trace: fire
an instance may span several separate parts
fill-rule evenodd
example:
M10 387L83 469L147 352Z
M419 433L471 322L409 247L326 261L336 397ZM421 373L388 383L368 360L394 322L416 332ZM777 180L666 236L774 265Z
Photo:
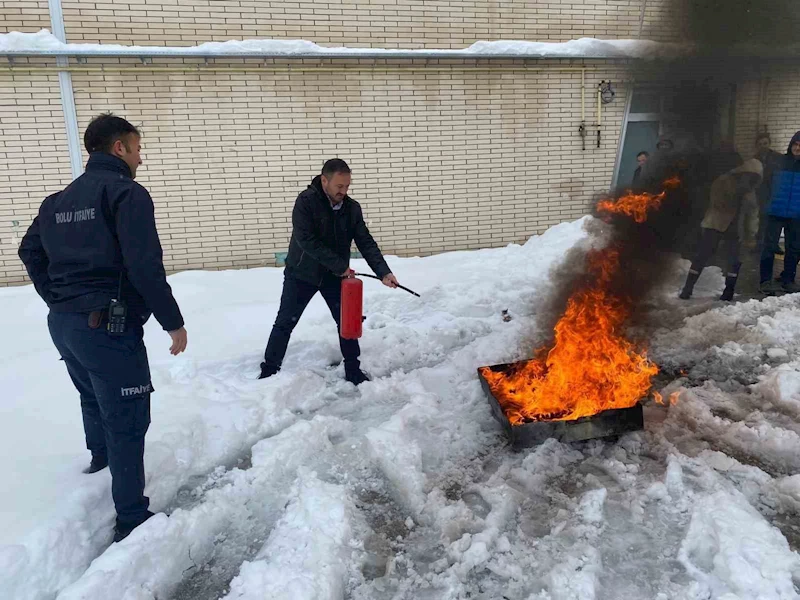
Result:
M587 284L569 298L565 312L556 324L552 343L536 352L535 358L502 373L486 367L480 371L513 426L527 422L550 420L574 420L612 409L630 408L649 393L652 378L660 369L648 359L644 350L636 347L624 337L623 329L631 310L630 302L613 291L613 284L620 270L620 248L613 245L604 249L590 251L587 255ZM598 206L600 212L623 214L640 223L645 221L649 212L659 208L667 192L656 194L629 192L617 200L604 200ZM665 182L665 188L675 188L680 182L676 177ZM677 394L673 394L669 402L677 402Z
M609 293L611 279L619 267L619 252L614 247L590 252L587 258L589 274L595 283L571 296L564 314L556 325L553 346L538 350L536 358L522 365L516 372L498 373L486 368L481 372L513 425L542 420L572 420L610 409L628 408L635 405L649 391L651 379L659 369L621 335L621 327L629 315L627 304Z
M670 394L668 402L670 406L674 406L678 403L680 395L680 391L677 391ZM664 398L663 400L663 395L655 391L653 394L655 402L661 405L665 405Z
M629 190L626 194L615 200L610 198L603 200L598 203L597 208L600 213L617 214L622 214L633 218L636 223L644 223L647 219L648 213L653 210L658 210L666 196L668 189L679 187L680 181L677 177L673 177L663 182L664 190L658 194L654 194L646 192L636 193Z

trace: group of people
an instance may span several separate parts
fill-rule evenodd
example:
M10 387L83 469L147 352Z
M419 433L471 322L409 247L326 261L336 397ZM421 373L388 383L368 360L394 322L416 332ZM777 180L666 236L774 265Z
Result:
M150 422L150 397L153 389L142 327L152 314L172 339L171 354L178 355L188 347L182 314L167 281L152 199L146 189L134 181L141 159L141 134L130 122L109 113L93 119L85 131L84 144L89 156L85 172L63 190L46 198L20 244L19 255L36 290L49 307L48 326L54 344L80 397L85 436L92 460L83 473L92 474L109 467L112 478L112 494L117 514L113 539L119 542L152 515L145 492L144 441ZM296 200L292 214L293 226L279 310L265 352L259 379L279 372L294 327L314 295L320 291L339 326L342 278L355 275L348 265L353 241L376 275L391 289L399 285L365 224L360 204L348 196L352 172L345 161L331 158ZM340 338L346 379L357 386L369 378L360 368L358 341Z
M152 200L146 189L134 181L141 159L141 134L130 122L108 113L93 119L85 131L84 143L89 156L85 172L62 191L45 198L18 251L37 292L49 306L48 325L53 342L80 397L86 444L92 459L84 473L95 473L109 466L117 515L113 540L120 541L152 515L145 492L144 441L150 422L150 397L153 389L142 327L152 314L172 339L171 354L178 355L188 347L183 317L166 278ZM274 376L281 368L292 331L315 293L320 292L339 326L342 279L355 275L349 266L352 242L384 285L395 289L399 285L365 223L360 205L348 195L352 171L343 159L330 159L296 199L292 214L292 231L280 304L264 355L259 378ZM728 262L723 300L732 300L739 269L742 242L762 236L761 290L772 290L773 257L783 230L786 242L785 268L780 282L783 290L796 291L794 280L800 251L800 131L792 138L785 156L770 151L768 137L760 135L756 157L740 164L713 167L721 173L710 187L710 203L702 221L702 233L681 298L687 298L716 248L722 243ZM360 367L358 341L340 338L345 378L356 386L369 379ZM660 139L657 152L671 152L672 142ZM649 158L641 153L637 180Z
M800 292L795 280L800 253L800 130L790 139L785 155L771 150L771 138L767 132L757 135L754 158L744 161L730 144L723 144L703 165L704 176L711 182L710 187L696 186L700 192L684 216L689 226L696 222L691 212L699 205L703 209L699 216L699 236L693 238L690 269L679 298L689 299L702 272L717 251L721 251L725 268L725 287L720 297L724 302L733 300L745 249L751 249L760 254L759 277L759 290L763 295ZM651 159L647 152L640 152L637 158L639 165L634 175L634 186L647 186L646 176ZM785 254L783 271L777 280L773 277L775 254ZM661 138L656 153L670 153L673 149L671 140ZM785 242L785 252L779 247L782 234ZM649 184L657 185L655 180Z

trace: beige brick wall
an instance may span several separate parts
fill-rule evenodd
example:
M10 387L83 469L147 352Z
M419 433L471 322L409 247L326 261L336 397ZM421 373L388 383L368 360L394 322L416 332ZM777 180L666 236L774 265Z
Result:
M670 5L675 3L668 0L647 0L644 6L644 15L640 14L640 18L641 36L636 35L630 36L659 41L673 41L680 35L677 31L676 26L676 16L670 9ZM637 4L641 5L643 3L639 2Z
M766 124L771 135L773 149L781 153L785 153L789 142L792 137L800 128L800 68L788 68L776 69L770 73L770 80L766 83L765 104Z
M755 139L757 132L759 117L759 99L761 82L756 80L742 82L737 87L736 108L735 136L734 141L736 148L742 157L746 159L752 157L755 152Z
M797 91L800 87L800 68L784 67L777 67L765 71L763 79L754 79L741 83L738 87L737 100L736 147L744 157L752 157L755 151L754 144L757 133L766 129L771 135L773 149L782 154L786 152L789 140L800 128L800 95Z
M145 162L139 180L153 192L168 270L239 267L272 264L289 243L291 204L328 157L344 157L354 169L353 196L363 204L370 227L386 254L418 255L520 242L556 223L584 215L590 195L607 187L612 175L626 93L624 65L607 62L549 61L463 62L375 64L369 61L288 63L243 61L186 67L184 61L161 59L146 67L136 61L94 60L73 75L80 130L100 111L114 110L143 128ZM306 4L260 0L149 0L112 2L63 0L69 41L184 45L242 37L301 37L321 43L392 47L463 47L479 39L565 40L583 36L637 37L641 21L644 37L670 39L666 0L648 0L644 14L640 0L573 2L379 0ZM23 281L14 241L23 232L43 197L69 181L69 165L56 74L4 74L0 75L0 152L0 236L4 241L0 284ZM583 152L579 136L581 66L586 66L587 122L594 122L596 83L611 78L617 86L617 101L604 107L602 148L596 148L593 126ZM47 2L28 2L23 21L37 30ZM752 95L742 92L737 100L742 114L753 111ZM737 140L753 135L745 124L737 132ZM792 93L780 83L776 98Z
M209 41L248 38L302 38L326 45L338 45L418 48L422 47L461 48L478 40L517 39L540 41L562 41L583 37L616 38L636 38L639 32L642 0L321 0L308 1L286 0L62 0L69 41L184 46ZM646 30L657 39L668 37L667 27L656 23L662 18L666 0L648 0L645 13Z
M64 123L60 100L57 75L11 74L0 72L0 285L25 282L25 270L17 255L18 244L45 196L71 181Z
M591 137L587 151L582 154L577 129L580 118L580 72L573 63L536 63L536 71L514 63L476 69L457 64L440 68L400 65L376 69L365 63L305 71L301 68L203 73L73 74L80 129L99 111L112 109L143 128L144 163L139 179L153 194L169 270L274 264L275 253L286 251L291 230L290 213L297 194L304 189L326 158L340 156L355 170L351 195L362 203L369 226L386 254L416 255L521 242L553 224L585 214L588 196L610 184L624 102L620 100L606 107L603 146L597 150ZM587 73L587 110L593 122L595 84L602 78L621 79L620 68L608 65Z
M28 33L33 33L45 28L50 29L51 25L47 0L0 0L0 33L5 33L9 31L18 31Z

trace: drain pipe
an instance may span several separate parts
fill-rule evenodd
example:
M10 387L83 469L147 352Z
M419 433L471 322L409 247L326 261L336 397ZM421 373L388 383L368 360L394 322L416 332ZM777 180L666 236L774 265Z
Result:
M602 83L598 84L597 93L597 148L601 148L601 137L602 115Z
M83 166L80 141L71 75L68 69L58 71L61 99L67 137L72 178L75 179L83 173ZM66 43L66 37L61 0L48 0L51 23L54 36L62 43ZM58 67L69 67L69 58L65 56L60 56L56 58Z
M640 16L638 39L641 39L643 32L643 28L645 19L646 11L647 0L642 0L642 4Z
M586 151L586 134L587 136L586 123L585 98L585 68L581 72L581 122L579 128L579 134L582 139L582 150Z

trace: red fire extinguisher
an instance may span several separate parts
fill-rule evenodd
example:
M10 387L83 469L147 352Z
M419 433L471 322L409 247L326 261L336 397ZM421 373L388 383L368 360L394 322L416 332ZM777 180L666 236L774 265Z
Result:
M354 276L369 277L378 280L382 279L373 275L362 273L357 273L350 271L351 274L344 277L341 285L340 336L345 339L358 339L362 336L363 310L363 282ZM398 284L397 287L419 298L419 294L408 288Z
M345 277L342 281L341 288L340 334L343 339L357 339L362 336L363 310L363 281L354 277Z

